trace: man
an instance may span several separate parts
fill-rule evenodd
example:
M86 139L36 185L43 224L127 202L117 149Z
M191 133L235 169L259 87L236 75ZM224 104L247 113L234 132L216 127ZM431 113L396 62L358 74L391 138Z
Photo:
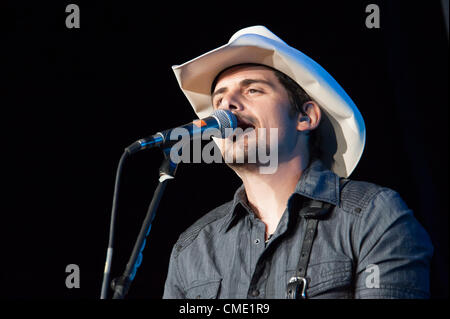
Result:
M362 117L353 102L335 80L313 60L288 45L263 26L242 29L232 37L228 44L174 68L179 84L199 117L207 116L215 109L225 109L235 114L241 128L253 127L257 133L243 141L241 135L228 144L225 139L216 141L224 157L231 152L232 162L228 164L244 182L236 192L232 200L208 213L183 233L175 245L172 253L163 298L429 298L429 266L433 249L429 237L396 192L373 184L346 179L354 169L361 156L365 141L365 129ZM278 146L278 166L272 174L262 174L260 168L265 165L259 161L249 162L248 157L255 147L260 147L259 129L277 128ZM229 147L240 142L242 152L238 153L239 147Z

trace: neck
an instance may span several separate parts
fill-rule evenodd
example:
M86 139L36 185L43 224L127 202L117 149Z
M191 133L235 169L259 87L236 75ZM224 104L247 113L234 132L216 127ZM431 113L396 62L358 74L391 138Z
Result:
M287 201L294 191L297 184L304 170L308 164L308 160L306 160L299 155L286 162L279 163L278 167L275 173L271 174L261 174L257 166L251 167L246 166L234 169L241 178L244 185L248 201L256 216L262 220L266 226L266 237L275 232L277 226L287 206Z

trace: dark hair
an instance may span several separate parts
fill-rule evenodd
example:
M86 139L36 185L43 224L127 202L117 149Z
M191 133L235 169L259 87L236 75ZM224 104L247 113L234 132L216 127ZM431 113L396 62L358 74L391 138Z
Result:
M306 115L305 111L303 109L303 105L307 102L312 100L309 96L300 85L291 78L285 74L272 67L261 64L251 63L240 64L231 66L225 69L218 73L213 82L211 86L211 94L213 93L218 80L221 74L230 69L239 66L263 66L268 68L272 70L277 77L279 81L287 91L291 107L289 114L292 118L299 113ZM320 147L320 136L317 128L309 132L309 143L310 159L319 158L321 154Z
M291 118L299 113L306 115L305 111L303 110L303 106L306 102L313 101L309 96L299 84L285 74L275 69L271 68L274 72L280 82L284 87L288 93L289 98L291 106L290 113ZM320 145L320 136L319 131L317 126L317 128L309 132L309 143L310 159L315 159L320 158L321 154Z

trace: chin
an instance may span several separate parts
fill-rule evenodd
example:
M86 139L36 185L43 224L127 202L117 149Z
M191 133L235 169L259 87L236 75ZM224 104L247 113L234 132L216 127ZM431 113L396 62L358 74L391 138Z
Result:
M252 130L242 134L231 136L226 139L222 140L217 144L222 154L225 163L235 164L239 165L244 164L254 164L257 162L258 152L258 139L256 130Z
M257 161L257 147L255 146L249 147L249 144L245 140L244 145L235 143L230 144L234 147L228 147L222 155L225 161L231 164L241 165L244 164L255 164ZM226 158L225 156L226 153Z

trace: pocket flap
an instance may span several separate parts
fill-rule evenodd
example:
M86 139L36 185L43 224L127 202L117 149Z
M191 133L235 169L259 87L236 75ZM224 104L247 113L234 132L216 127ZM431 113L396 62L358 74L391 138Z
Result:
M350 292L352 281L352 262L349 260L342 260L336 261L323 262L311 265L308 266L306 278L308 283L306 292L308 297L312 297L321 294L328 293L336 297L348 295ZM287 280L295 275L295 271L288 271L287 275Z
M214 279L216 280L197 281L192 284L187 290L186 295L187 299L213 299L217 298L218 292L220 287L221 279Z

